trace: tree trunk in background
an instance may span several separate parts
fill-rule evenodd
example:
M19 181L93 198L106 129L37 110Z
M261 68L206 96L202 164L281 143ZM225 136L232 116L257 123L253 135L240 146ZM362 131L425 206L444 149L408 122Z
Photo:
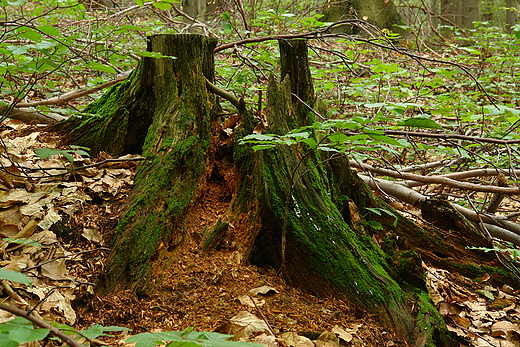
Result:
M442 16L455 24L460 28L465 29L474 27L473 22L481 20L480 4L481 0L441 0L441 16ZM443 35L450 35L450 30L442 30Z
M512 26L516 25L517 19L517 12L513 10L506 10L506 29L508 33L512 33ZM516 9L516 0L506 0L506 8L511 8Z
M384 0L349 0L343 1L327 0L322 12L324 16L321 20L327 22L334 22L342 19L357 18L365 20L380 29L387 29L400 34L404 37L408 35L407 31L401 28L405 23L392 1ZM351 33L364 33L358 28L352 28Z
M191 17L197 19L201 20L203 19L201 17L205 14L206 10L206 0L182 0L182 5L183 11Z

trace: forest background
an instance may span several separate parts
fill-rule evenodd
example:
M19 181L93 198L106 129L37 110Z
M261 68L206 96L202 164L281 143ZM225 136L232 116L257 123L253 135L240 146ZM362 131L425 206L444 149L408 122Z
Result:
M223 47L229 43L228 49L217 52L217 84L244 101L246 105L260 105L270 73L279 70L276 40L282 35L292 38L311 31L319 34L309 44L311 74L322 105L315 110L325 119L346 120L341 126L353 133L328 136L329 143L313 144L321 150L348 154L353 168L389 177L405 178L406 167L417 165L436 169L437 181L424 178L422 184L431 182L443 185L447 174L472 170L495 169L506 173L507 178L499 183L498 175L491 175L492 181L475 184L515 189L518 185L517 127L520 123L519 96L520 26L516 23L518 8L514 1L446 1L426 3L422 1L308 2L273 1L197 2L158 1L129 3L58 1L2 1L2 22L0 78L3 117L34 119L51 123L82 114L85 105L99 98L102 89L125 78L142 57L161 57L155 53L146 51L146 36L158 33L198 33L218 38ZM505 190L464 193L457 191L444 191L438 187L431 191L423 190L424 195L443 197L471 210L504 215L513 222L518 215L514 196ZM518 276L517 264L519 237L514 227L505 231L489 231L498 259L506 263L513 276ZM246 140L258 149L312 142L297 129L286 136L251 135ZM2 330L5 341L13 345L44 338L51 328L30 330L23 320ZM73 148L47 154L78 155L86 148ZM340 124L323 121L321 130L326 134ZM28 283L27 278L4 274L4 279ZM332 26L334 37L320 37L319 32ZM118 328L98 328L93 335ZM454 189L465 189L463 185L451 182ZM388 167L397 168L397 174L383 170ZM158 336L145 336L146 341L155 341ZM423 129L422 135L413 134L413 129ZM370 227L379 228L378 221L371 221ZM223 100L224 109L234 108ZM500 206L506 195L508 204ZM390 213L383 209L373 213ZM69 329L56 324L62 331ZM476 176L486 176L481 170Z

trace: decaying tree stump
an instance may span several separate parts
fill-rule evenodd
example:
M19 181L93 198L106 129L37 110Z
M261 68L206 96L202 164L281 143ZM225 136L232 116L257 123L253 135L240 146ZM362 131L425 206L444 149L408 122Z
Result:
M184 236L180 226L183 217L195 199L206 174L207 155L210 141L210 112L214 98L206 92L206 78L213 81L213 51L216 41L200 35L154 35L149 38L147 49L173 58L145 58L134 71L128 82L116 87L92 107L104 108L106 104L113 105L110 109L104 109L105 118L92 127L98 135L85 140L85 145L90 146L98 141L102 144L95 149L103 149L113 154L119 154L132 150L134 146L142 146L142 154L148 159L139 167L135 180L135 187L129 207L117 228L104 279L99 286L105 291L128 287L138 292L145 292L150 286L151 257L160 242L168 242L172 248L183 243ZM119 129L114 135L118 140L111 139L109 131L114 128ZM105 124L115 124L108 130ZM113 144L119 140L123 144Z
M366 207L382 208L397 214L390 206L376 197L350 169L345 158L323 160L321 154L303 145L299 148L281 147L255 152L249 146L236 144L239 139L253 131L258 120L246 111L241 122L234 132L235 144L232 160L237 174L236 187L226 213L216 224L209 238L203 242L205 249L224 238L232 238L225 232L230 224L241 238L231 240L245 250L248 261L256 265L274 267L291 283L315 294L344 296L364 309L377 314L413 346L447 346L445 324L428 297L420 256L438 265L457 263L458 248L463 243L452 245L436 231L422 229L400 216L396 226L391 216L375 216ZM182 221L198 198L207 179L214 135L211 131L211 110L215 108L215 99L206 90L206 79L213 81L213 52L215 41L199 35L155 35L149 38L148 49L174 58L144 58L127 81L115 87L87 110L102 114L90 119L76 119L61 125L61 129L73 130L72 137L76 143L117 154L140 150L147 159L141 163L136 174L134 192L127 210L117 228L105 274L98 287L102 293L127 287L144 294L150 287L152 266L163 267L157 252L173 252L182 246L186 237ZM314 122L314 116L307 108L315 103L305 40L280 40L282 83L270 76L265 113L272 133L285 134L291 129ZM383 230L366 230L363 220L378 220L383 226ZM479 260L478 254L469 252L468 257ZM381 240L379 247L373 239Z
M412 346L421 346L428 341L431 345L444 346L445 325L429 300L424 282L418 287L403 288L391 275L391 265L387 262L385 254L373 243L369 235L360 229L354 229L349 226L331 195L335 182L328 180L329 174L318 153L305 148L299 148L309 153L303 158L295 148L281 147L254 153L250 150L236 147L236 163L242 179L242 185L238 188L232 209L235 216L243 216L253 210L255 214L249 213L247 221L241 220L241 224L257 226L249 260L254 264L281 269L283 275L293 284L319 295L338 295L349 299L365 309L378 314L385 323L394 327ZM277 83L272 76L269 82L266 115L271 133L284 134L313 120L313 115L304 107L297 107L301 100L311 106L315 102L307 62L307 49L305 40L280 41L282 56L282 76L287 76L282 83ZM353 175L348 165L335 168L353 181ZM414 315L409 305L411 299L419 308L422 316ZM348 195L340 198L347 202ZM297 66L287 67L292 62ZM292 97L291 93L296 94L298 98ZM287 234L283 243L285 229ZM281 255L285 253L285 260Z

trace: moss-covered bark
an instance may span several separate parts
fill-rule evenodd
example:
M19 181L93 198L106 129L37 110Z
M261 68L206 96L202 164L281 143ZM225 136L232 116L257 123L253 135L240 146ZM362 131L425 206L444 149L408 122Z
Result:
M150 87L149 96L155 101L150 113L151 120L142 149L143 155L147 160L140 164L136 175L134 192L127 212L118 225L104 279L100 283L100 289L105 291L130 286L135 292L145 292L150 286L151 258L160 242L165 242L173 249L184 240L181 219L196 198L199 186L203 183L206 174L207 154L210 142L210 113L212 97L207 94L204 70L211 70L208 65L208 52L213 52L215 41L199 35L155 35L149 38L149 50L176 57L153 59L137 67L136 76L146 75L146 82Z
M352 228L349 224L350 219L345 217L345 209L351 199L347 196L340 196L335 188L334 174L326 170L339 169L344 178L354 182L354 176L347 165L341 168L322 165L318 153L306 148L279 147L254 153L238 146L235 150L235 160L241 174L242 184L238 190L231 211L243 221L246 214L246 224L256 227L249 258L252 263L262 266L272 266L292 283L320 295L336 295L345 296L363 308L379 315L384 322L394 327L411 346L446 346L445 335L446 329L442 319L428 298L424 278L404 284L396 281L397 268L364 230ZM307 62L307 49L304 40L280 41L282 60L282 76L286 76L282 83L277 83L272 76L269 83L266 113L270 133L285 134L291 129L307 124L313 117L306 106L301 108L301 100L312 106L314 98ZM411 264L420 265L420 257L413 253L402 255L401 273L410 272ZM245 129L242 133L247 134L250 130ZM291 61L295 66L289 67Z
M171 104L178 96L184 92L183 84L187 83L180 79L176 66L183 66L188 70L192 68L189 64L200 64L198 69L209 81L214 82L214 56L213 51L217 41L213 39L207 39L203 49L195 52L191 49L180 49L160 38L167 38L167 35L155 35L148 38L147 47L148 52L158 52L166 56L173 56L172 67L171 71L164 70L164 64L157 62L169 60L166 58L143 58L127 79L115 85L98 100L87 107L81 116L77 116L55 125L53 129L63 134L65 142L90 148L90 154L95 155L102 151L114 156L130 153L141 153L150 126L154 120L154 115L157 109ZM187 47L197 43L199 35L178 35ZM177 74L178 86L166 86L162 84L169 81L173 76L162 76L166 73ZM193 60L191 54L201 54ZM191 81L191 76L186 76L186 81ZM205 85L200 91L206 91Z

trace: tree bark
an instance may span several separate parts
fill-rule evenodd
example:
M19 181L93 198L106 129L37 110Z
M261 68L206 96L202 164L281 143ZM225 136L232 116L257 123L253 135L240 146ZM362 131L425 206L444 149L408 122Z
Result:
M474 27L473 22L481 20L480 5L481 0L441 0L441 16L447 19L462 29L470 29ZM451 34L452 30L446 28L441 31L443 35L447 36ZM469 45L469 42L459 42L463 45Z
M318 153L305 147L299 149L283 147L257 152L236 146L235 151L236 164L241 176L241 183L231 209L243 225L257 226L249 259L253 264L280 269L281 274L291 283L318 295L337 295L346 297L368 311L378 314L383 322L393 327L412 346L434 345L445 346L445 325L429 300L424 281L418 280L419 285L410 285L407 290L392 278L392 266L388 263L385 255L371 240L370 236L361 228L354 228L349 225L331 194L338 182L328 178L335 172L343 173L343 179L351 181L340 183L349 185L355 179L346 161L336 162L339 167L324 166ZM310 76L307 72L307 49L304 40L280 41L283 82L279 83L272 76L269 83L266 116L272 133L284 134L293 128L309 124L314 121L313 116L307 109L298 107L301 102L290 95L294 94L311 105L314 98ZM410 251L407 255L409 262L420 265L420 256ZM409 300L419 307L421 314L413 315ZM346 202L349 198L344 195L339 200ZM284 66L290 62L297 66ZM364 194L372 194L365 188ZM229 222L237 225L237 219ZM244 215L250 216L247 220L243 220ZM254 215L246 211L257 211Z
M517 9L518 11L518 7L516 5L516 0L506 0L506 29L508 33L512 33L512 27L516 24L517 20L517 12L514 10Z
M328 22L334 22L342 19L346 19L354 17L365 20L380 29L387 29L399 34L404 37L410 34L404 29L400 27L406 24L392 1L382 0L355 0L341 1L327 0L322 12L324 16L321 20ZM356 33L366 34L359 27L345 28L346 33Z
M217 42L201 35L154 35L149 38L148 49L174 58L145 58L135 71L123 94L121 106L108 117L117 123L120 114L129 115L127 125L132 118L137 123L150 124L149 128L131 128L136 134L127 134L137 137L145 136L142 151L147 160L140 165L136 174L134 192L127 212L118 225L104 279L99 284L103 292L129 287L140 294L150 288L151 258L160 242L168 243L173 249L185 240L181 225L182 218L196 199L204 182L210 141L210 113L214 98L206 92L206 79L213 81L213 50ZM122 95L115 89L106 98L116 102ZM122 111L128 98L132 99L131 106L135 105L137 112L130 108ZM141 95L137 100L134 95Z

